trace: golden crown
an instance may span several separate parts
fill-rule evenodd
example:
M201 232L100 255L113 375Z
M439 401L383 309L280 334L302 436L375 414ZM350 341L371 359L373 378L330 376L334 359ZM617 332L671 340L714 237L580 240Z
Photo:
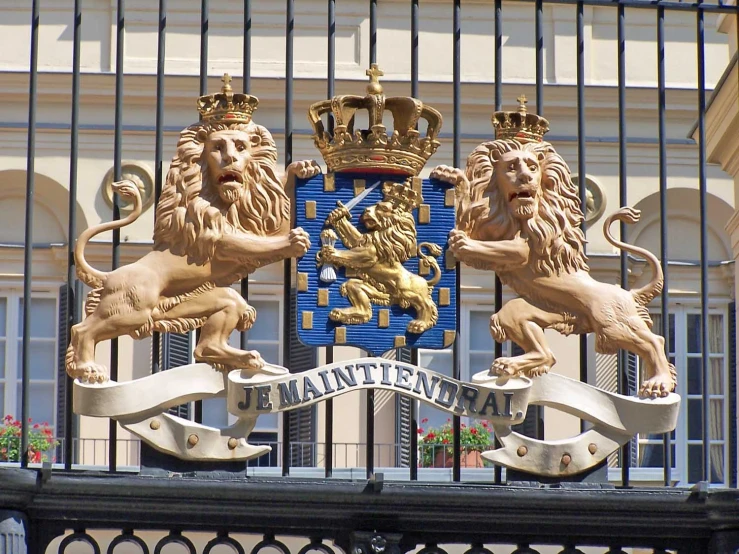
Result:
M384 201L389 202L396 208L406 211L411 211L419 206L423 203L423 198L421 192L413 189L408 183L395 183L390 181L383 183L382 191L384 196Z
M227 72L221 79L224 83L220 93L202 96L196 101L201 121L213 122L222 121L228 123L250 123L253 113L257 108L259 101L257 97L241 93L234 93L230 83L232 79Z
M521 142L541 142L543 135L549 131L549 122L544 118L536 114L527 112L526 104L527 98L523 95L516 99L519 103L518 111L514 112L496 111L492 117L492 123L495 130L495 139L515 139Z
M343 95L312 104L308 116L314 131L314 142L326 162L328 171L369 170L418 175L427 161L436 151L440 143L437 139L442 123L442 116L437 110L412 97L386 97L378 78L384 74L376 64L371 64L371 68L366 71L369 81L366 96ZM368 130L354 130L355 113L360 109L368 110ZM333 114L335 126L332 134L326 131L321 117L329 112ZM389 136L382 120L386 109L393 116L393 131ZM421 117L428 122L425 136L421 136L416 127Z

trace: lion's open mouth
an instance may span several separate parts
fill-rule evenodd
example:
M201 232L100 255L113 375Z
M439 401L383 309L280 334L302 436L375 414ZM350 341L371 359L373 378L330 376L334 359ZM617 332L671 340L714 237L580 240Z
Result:
M523 190L519 191L515 191L509 194L509 202L511 202L515 199L531 199L533 198L531 192L527 190Z
M243 176L240 172L234 171L225 171L219 176L218 180L219 184L236 183L243 184Z

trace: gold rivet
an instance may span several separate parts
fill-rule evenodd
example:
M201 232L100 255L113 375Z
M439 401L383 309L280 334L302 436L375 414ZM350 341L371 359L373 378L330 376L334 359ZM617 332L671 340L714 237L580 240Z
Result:
M418 274L422 276L425 276L430 274L430 267L428 263L422 259L419 260L418 270Z
M418 220L419 224L426 224L430 223L430 205L426 204L423 204L419 206L418 216Z
M344 344L346 341L346 327L336 327L334 331L334 342L337 344Z
M354 179L353 184L354 191L354 195L356 196L360 194L365 190L366 186L366 180L364 179Z
M188 445L193 446L197 445L199 441L199 437L195 434L191 434L188 438Z
M411 183L411 187L413 191L419 194L423 193L422 192L422 186L423 182L422 178L418 177L413 177Z
M517 454L519 457L523 457L527 454L528 450L527 447L522 445L523 446L519 446L517 450Z
M593 443L590 443L588 447L589 452L594 455L596 453L597 449L597 445Z
M158 430L161 426L161 425L160 421L156 420L152 420L150 423L150 428L153 430Z
M570 455L568 454L564 454L561 459L561 463L566 466L567 466L571 463L572 459Z
M452 345L454 343L456 336L456 331L454 330L445 330L444 333L444 342L443 347L445 348Z
M446 207L450 207L454 206L455 202L455 190L450 188L445 191L445 199L444 204Z
M237 439L232 437L228 441L228 445L229 449L235 449L238 445L238 441Z
M452 270L456 269L456 259L455 259L453 254L452 254L451 250L446 250L445 255L445 266L447 270Z
M404 347L406 346L406 337L401 335L399 335L395 337L394 342L394 346L395 348Z

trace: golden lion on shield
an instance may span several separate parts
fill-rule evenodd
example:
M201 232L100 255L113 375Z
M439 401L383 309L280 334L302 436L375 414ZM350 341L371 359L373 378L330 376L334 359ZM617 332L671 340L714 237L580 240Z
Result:
M329 264L345 267L356 271L358 277L349 279L340 286L340 294L348 298L351 307L334 309L328 314L331 320L346 324L364 324L372 318L372 304L383 306L398 305L405 309L411 307L415 309L417 315L407 326L408 332L418 334L422 333L434 326L438 319L438 309L432 298L432 290L441 278L441 271L436 259L442 252L440 245L424 242L416 245L416 229L412 210L421 203L420 195L409 186L399 183L386 182L383 186L384 200L366 208L360 219L369 232L362 234L350 221L351 215L345 207L340 205L329 214L326 223L335 228L342 243L350 250L337 250L325 244L317 254L318 265ZM430 280L412 273L404 267L402 263L416 256L435 272ZM421 252L426 247L431 255Z
M499 342L510 339L526 351L523 355L496 359L490 370L491 374L535 376L549 371L556 360L545 339L544 329L552 328L566 335L595 332L597 352L610 354L624 349L639 355L645 361L646 377L640 388L640 396L665 396L676 387L675 369L665 356L663 338L651 332L652 323L646 306L663 288L663 274L657 258L647 250L618 241L609 233L613 221L636 223L640 214L636 209L622 208L604 222L605 237L613 246L645 258L652 270L652 279L643 287L629 291L591 279L583 246L584 236L580 226L583 219L577 187L573 184L568 166L550 144L536 139L503 138L481 144L468 156L466 173L456 168L438 166L430 176L455 185L458 199L457 225L450 235L449 247L457 259L473 267L492 270L521 297L506 303L500 311L491 317L490 327L493 338Z
M300 228L287 231L290 218L290 201L285 191L286 184L296 177L309 178L321 172L315 162L295 162L287 166L285 184L278 178L276 146L269 130L250 121L257 102L254 96L233 94L227 80L222 93L199 99L202 121L182 131L157 210L153 251L134 263L106 273L91 267L85 259L84 250L89 240L99 233L128 225L138 218L142 211L139 190L130 182L115 183L116 192L134 202L133 212L123 220L105 223L86 230L79 238L75 250L79 278L93 288L86 303L86 319L74 326L66 359L66 368L71 377L91 382L102 382L108 379L105 368L95 362L95 347L98 342L127 334L139 338L158 332L183 332L202 327L194 358L223 370L241 368L253 373L277 371L267 367L258 352L241 350L230 346L227 341L232 331L250 329L257 313L230 285L260 267L286 258L302 256L310 247L309 236Z

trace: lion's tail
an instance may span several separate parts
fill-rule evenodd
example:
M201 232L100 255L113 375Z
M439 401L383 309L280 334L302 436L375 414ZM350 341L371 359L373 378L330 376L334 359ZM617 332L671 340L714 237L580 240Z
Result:
M659 261L654 254L645 249L616 240L610 232L610 228L613 222L617 220L624 223L633 224L639 221L640 215L640 211L629 207L623 207L608 217L604 223L604 233L607 240L614 246L629 253L638 255L644 258L650 266L652 273L652 278L649 283L642 287L631 291L636 302L641 306L645 306L662 291L664 280L663 272Z
M439 281L441 277L441 270L436 258L442 254L442 248L435 243L423 242L418 244L419 257L421 261L433 269L434 273L433 277L428 282L429 287L435 286ZM425 248L429 249L429 254L425 254L422 249Z
M112 183L113 191L124 198L133 200L133 210L126 218L103 223L89 228L80 235L75 246L74 254L78 278L89 286L95 288L101 288L107 273L94 268L85 260L84 250L91 238L99 234L107 231L121 228L134 222L142 212L142 203L139 188L131 181L126 180Z

